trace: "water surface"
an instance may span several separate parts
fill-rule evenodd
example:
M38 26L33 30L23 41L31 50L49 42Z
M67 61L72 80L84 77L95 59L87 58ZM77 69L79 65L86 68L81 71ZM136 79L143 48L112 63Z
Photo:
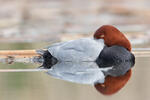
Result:
M96 89L92 86L73 83L68 82L56 79L53 78L43 72L30 72L4 73L0 73L0 96L2 100L9 100L13 98L13 100L65 100L92 100L90 99L99 100L136 100L141 100L141 99L145 100L149 100L150 96L149 94L150 92L150 81L149 79L150 73L149 74L150 69L149 64L150 66L150 58L136 58L136 63L134 68L133 69L133 74L130 80L124 88L113 96L104 96L96 91ZM1 43L0 45L1 45L0 49L35 49L44 47L49 44L47 43ZM37 65L21 63L15 63L11 65L4 64L0 64L0 69L10 68L14 69L15 68L36 68L39 66ZM150 44L147 44L138 46L139 47L144 47Z

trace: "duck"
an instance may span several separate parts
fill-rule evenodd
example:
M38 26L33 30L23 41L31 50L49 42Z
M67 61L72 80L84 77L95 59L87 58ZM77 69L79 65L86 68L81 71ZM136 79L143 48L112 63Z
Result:
M83 84L87 84L94 85L94 86L98 92L102 93L104 95L111 95L118 92L128 81L130 79L132 71L131 68L134 66L135 62L135 56L132 54L131 49L131 44L130 42L123 33L118 30L118 29L111 25L104 25L99 28L96 31L93 36L93 37L77 39L78 40L72 40L65 42L56 43L51 45L47 47L47 50L37 50L37 53L41 55L43 59L43 64L39 67L42 68L50 70L47 73L52 76L56 78L72 82Z
M96 31L94 35L94 38L99 39L104 39L104 43L109 47L110 47L114 45L118 45L123 47L129 51L130 53L131 51L131 44L130 42L123 33L118 30L118 29L111 25L105 25L101 27L97 30ZM94 85L97 90L101 93L105 95L111 95L117 92L127 83L130 78L132 74L132 70L130 69L123 75L115 77L113 76L108 76L105 78L105 82L103 83L96 84ZM133 67L135 63L135 57L133 54L133 60L132 58L133 63Z

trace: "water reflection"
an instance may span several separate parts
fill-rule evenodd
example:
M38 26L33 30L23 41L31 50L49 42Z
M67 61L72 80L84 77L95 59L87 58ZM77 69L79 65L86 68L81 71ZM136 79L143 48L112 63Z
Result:
M95 62L81 62L77 63L73 62L59 62L53 66L52 67L47 73L50 75L60 79L69 81L77 83L88 84L93 84L94 82L98 82L103 83L104 81L104 73L103 75L102 70L104 71L108 69L103 69L102 67L101 70Z
M150 92L150 80L149 82L148 78L150 75L149 71L150 69L149 64L150 66L150 58L137 58L136 60L136 64L132 71L133 71L132 77L131 78L124 88L114 95L109 97L104 96L97 92L93 86L89 85L76 84L71 82L64 81L53 78L42 72L33 72L25 73L27 72L21 73L0 73L0 96L2 100L9 100L13 98L15 100L44 100L64 100L68 99L75 100L104 100L139 100L143 99L145 100L149 100L150 96L149 94ZM2 43L0 49L22 49L22 44L25 49L38 48L48 45L49 44L43 43L30 44L28 43L15 43L11 44L7 43ZM28 64L19 63L15 63L11 65L5 64L0 64L1 69L9 68L13 69L18 68L37 68L38 65ZM147 45L142 46L143 47Z

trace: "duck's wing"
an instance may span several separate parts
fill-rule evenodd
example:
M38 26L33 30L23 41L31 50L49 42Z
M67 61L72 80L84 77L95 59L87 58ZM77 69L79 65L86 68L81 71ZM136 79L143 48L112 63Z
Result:
M103 40L99 39L101 40L95 40L92 38L81 38L83 39L74 40L66 42L60 43L55 44L49 47L48 50L51 54L59 60L66 61L93 61L97 58L101 51L104 47L104 43Z

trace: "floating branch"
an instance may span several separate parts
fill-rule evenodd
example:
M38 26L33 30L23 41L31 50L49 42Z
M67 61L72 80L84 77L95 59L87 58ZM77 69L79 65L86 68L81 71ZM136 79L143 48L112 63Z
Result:
M36 52L36 50L1 50L0 53L0 57L13 56L22 58L23 57L28 57L39 56Z
M1 50L0 53L0 62L11 64L14 62L18 62L31 63L42 63L43 61L42 57L38 54L37 54L36 50Z

